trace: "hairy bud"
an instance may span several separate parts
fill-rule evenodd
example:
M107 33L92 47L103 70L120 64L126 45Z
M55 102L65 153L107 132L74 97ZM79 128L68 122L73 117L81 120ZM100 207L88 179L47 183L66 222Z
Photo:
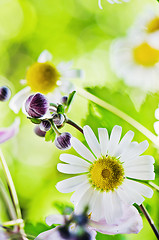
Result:
M9 88L5 86L1 86L3 87L0 87L0 101L8 101L11 95L11 92Z
M67 132L65 132L60 135L61 136L56 137L55 142L56 147L61 150L65 150L71 148L71 141L70 143L71 138L71 134Z
M64 118L63 114L54 113L53 116L53 121L56 126L61 126L64 122L65 118Z
M49 107L49 105L48 101L44 95L40 93L36 93L36 94L29 96L25 103L25 109L29 116L33 117L34 118L38 118L43 117L46 113Z
M51 125L50 121L46 120L45 120L41 121L41 122L39 126L42 131L49 131L51 127Z
M37 125L34 129L35 134L40 137L45 137L46 132L41 130L39 126Z

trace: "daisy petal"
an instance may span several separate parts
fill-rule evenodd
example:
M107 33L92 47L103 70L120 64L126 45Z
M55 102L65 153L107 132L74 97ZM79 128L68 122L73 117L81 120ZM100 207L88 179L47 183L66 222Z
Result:
M20 118L17 117L14 122L10 127L6 128L4 128L0 129L0 144L5 142L16 135L17 134L19 130Z
M109 143L108 148L108 155L113 156L117 148L119 141L121 137L122 127L116 125L112 130Z
M10 100L9 105L9 107L17 114L20 110L24 102L29 96L31 92L30 87L26 86L28 87L26 87L13 96L14 97Z
M131 161L124 162L123 165L125 167L137 166L146 165L151 165L155 163L153 162L155 162L153 157L148 155L144 155L140 156L136 159L134 159Z
M73 165L69 164L65 164L59 163L58 165L57 163L57 168L59 172L65 173L68 174L72 174L83 173L88 172L88 168L80 166Z
M90 187L90 184L89 183L85 181L86 182L82 183L72 195L70 200L71 200L72 203L76 206L80 200L81 198Z
M67 79L72 78L84 78L84 71L79 69L72 69L68 70L64 72L63 73L62 77Z
M83 144L77 139L73 137L71 139L71 144L73 148L74 148L76 152L84 158L92 162L95 161L95 157L93 155L88 149L89 148L86 148L84 144Z
M39 234L35 239L36 240L45 240L43 239L48 240L53 240L51 239L61 240L61 237L58 231L57 232L57 227L54 228L50 230L48 230Z
M125 179L123 183L120 188L121 189L124 191L125 191L125 196L126 194L129 200L127 202L127 199L125 199L124 195L122 195L120 190L119 189L118 187L118 193L120 197L124 202L128 204L137 203L139 205L141 205L144 200L144 199L141 194L142 193L137 193L139 192L135 189L130 187L132 186L128 180L129 179Z
M84 175L79 175L81 176L77 176L67 179L66 179L57 183L56 186L56 187L59 192L66 193L72 192L76 190L80 184L82 184L86 179L87 181L87 177Z
M99 142L100 142L101 154L104 156L108 155L107 154L108 145L109 139L108 132L106 128L98 128Z
M159 135L159 121L158 121L154 123L154 129L157 135Z
M140 172L135 172L137 171L133 172L127 170L126 172L126 176L132 178L142 180L154 180L155 178L155 173L153 172L148 172L150 171L146 172L148 171Z
M77 213L81 213L85 207L89 206L89 203L91 198L93 194L93 188L90 186L89 188L84 194L81 198L77 205L75 210Z
M60 160L66 163L72 164L74 165L81 166L89 168L90 167L90 163L89 163L83 159L74 155L68 154L61 154L60 156Z
M120 156L120 154L124 152L127 148L128 146L131 142L134 136L134 132L132 131L128 131L121 140L117 148L115 155L116 157Z
M120 201L121 202L117 193L115 192L110 191L108 192L103 192L103 200L105 216L106 221L108 224L112 224L118 220L116 219L119 219L122 215L122 209L121 205Z
M99 221L99 220L104 218L103 204L102 197L102 193L98 191L96 191L96 196L97 194L96 199L94 205L95 206L93 210L91 215L91 219L95 221Z
M151 164L147 165L144 164L135 166L133 165L134 166L129 166L125 167L125 175L127 175L127 173L132 172L137 172L135 173L141 172L139 173L144 172L153 172L154 170L154 166Z
M153 195L153 190L149 187L144 184L134 181L127 179L127 181L130 187L134 189L140 194L148 198L151 198Z
M101 156L101 152L99 143L94 133L91 128L87 125L83 127L83 130L85 138L90 148L97 158L100 158Z
M38 59L38 62L43 63L48 62L46 61L51 61L52 59L52 55L48 50L44 50L40 55Z

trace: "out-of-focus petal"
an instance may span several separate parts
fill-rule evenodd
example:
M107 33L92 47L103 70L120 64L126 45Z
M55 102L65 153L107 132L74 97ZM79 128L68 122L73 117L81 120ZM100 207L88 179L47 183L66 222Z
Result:
M9 107L17 114L20 110L23 105L24 101L29 97L31 91L29 86L26 87L13 96L14 97L10 100L9 105Z
M13 137L18 133L19 129L20 119L18 118L16 118L14 122L10 127L6 128L0 129L0 144L7 141L8 140Z
M43 63L49 61L53 60L52 59L52 55L48 50L44 50L40 55L38 59L38 62Z

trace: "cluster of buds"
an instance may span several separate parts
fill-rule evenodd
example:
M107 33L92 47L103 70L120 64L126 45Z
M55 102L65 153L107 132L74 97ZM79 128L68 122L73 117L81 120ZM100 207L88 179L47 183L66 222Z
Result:
M60 104L49 103L48 99L42 94L41 93L37 93L32 95L28 97L25 103L25 110L28 117L31 121L32 123L36 124L34 131L37 135L41 137L45 137L46 142L47 141L54 141L56 147L61 150L65 150L70 148L71 146L70 139L71 141L71 134L67 132L60 133L59 129L62 128L67 121L67 118L65 113L67 112L72 101L75 93L75 91L68 96L69 97L65 96L61 98Z

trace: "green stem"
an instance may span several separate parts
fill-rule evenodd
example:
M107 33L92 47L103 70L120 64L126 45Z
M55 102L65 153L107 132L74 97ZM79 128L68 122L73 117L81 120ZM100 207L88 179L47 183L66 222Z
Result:
M6 222L3 223L3 227L8 227L17 225L22 224L23 224L23 219L18 219L14 220Z
M150 186L155 190L159 191L159 186L152 182L148 182L149 187Z
M13 220L17 219L16 213L14 208L13 203L12 203L8 193L5 188L0 178L0 191L4 201L7 206L8 211L11 219L15 219Z
M18 219L22 219L22 216L19 203L17 195L13 181L9 170L6 162L2 152L0 148L0 161L2 165L3 169L6 179L9 189L11 196L12 200L13 198L13 203L15 207L16 214Z
M61 134L54 123L52 119L50 121L53 129L58 137L59 136L61 135Z
M66 117L66 123L74 127L78 130L83 134L83 129L78 125L70 119L67 119Z
M104 101L90 93L83 89L79 88L78 87L78 91L77 91L79 95L87 99L109 111L116 115L127 122L143 134L156 145L159 146L159 140L157 136L155 135L145 127L137 121L131 117L127 114L123 112L117 108L110 104L105 101Z

